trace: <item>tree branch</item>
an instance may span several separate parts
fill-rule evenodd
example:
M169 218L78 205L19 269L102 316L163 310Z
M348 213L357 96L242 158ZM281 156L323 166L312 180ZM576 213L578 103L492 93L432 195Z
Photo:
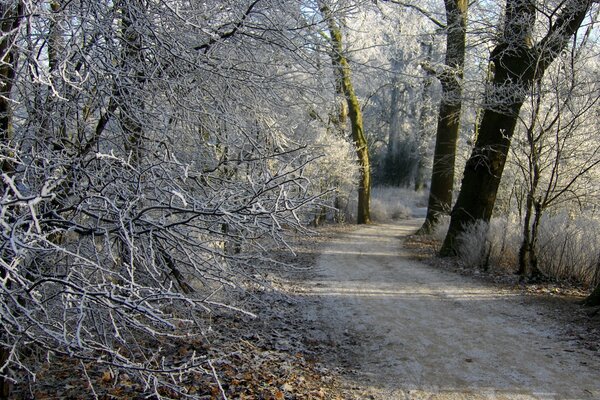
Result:
M424 16L437 26L443 29L447 28L446 24L440 21L436 18L431 13L424 9L418 6L404 1L396 0L382 0L382 1L391 3L399 5L404 7L413 9L415 10Z
M227 39L235 35L239 29L243 26L247 18L251 13L254 7L258 4L260 0L254 0L249 6L244 13L241 18L234 26L230 31L226 32L222 32L217 34L218 38L212 38L208 43L198 46L194 47L194 50L202 51L206 54L210 49L217 41Z
M538 71L543 72L566 46L570 38L579 28L594 0L570 0L562 9L555 22L550 27L548 32L542 40L534 46L534 54L539 54L539 66Z

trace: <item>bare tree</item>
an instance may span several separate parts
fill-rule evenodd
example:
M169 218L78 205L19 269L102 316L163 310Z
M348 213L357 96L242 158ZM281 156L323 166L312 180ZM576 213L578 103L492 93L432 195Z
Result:
M13 113L11 103L12 92L16 72L18 55L14 42L23 17L24 9L23 3L18 1L0 4L0 14L2 18L0 25L1 32L0 41L0 161L2 176L11 177L15 171L15 150L13 124ZM12 353L5 332L0 332L0 368L5 369ZM8 399L10 392L10 383L0 369L0 399ZM7 269L1 268L0 275L4 287L10 288L12 284ZM0 183L0 190L5 193L6 187L4 178ZM2 252L2 265L11 260Z
M494 75L484 101L481 122L478 126L476 143L469 159L466 164L461 189L451 215L451 223L440 254L444 256L456 254L455 240L468 224L478 220L489 221L492 214L497 193L512 138L521 108L532 85L541 79L549 66L566 46L583 22L592 4L590 0L574 0L563 2L556 6L548 9L532 0L508 0L506 4L503 29L498 43L491 54L491 61L494 66ZM536 42L535 24L538 14L546 15L544 22L545 34Z
M519 253L519 267L518 272L521 276L534 279L542 275L538 262L538 229L544 212L553 205L575 201L581 203L586 183L579 184L600 164L600 147L594 143L585 144L585 138L594 126L587 123L594 122L593 111L598 105L599 100L596 94L598 90L597 83L589 77L580 77L582 65L577 59L585 47L584 43L575 46L571 52L562 56L556 64L551 79L537 82L530 97L530 104L522 118L524 129L524 142L512 147L515 162L524 179L525 191L523 238Z
M282 7L270 1L210 1L200 3L126 0L117 2L57 1L5 1L0 9L2 13L0 51L0 145L2 169L0 189L0 262L1 372L4 398L8 397L7 381L15 382L49 360L65 357L81 361L81 369L108 368L125 369L144 386L148 396L160 397L167 390L185 395L178 383L182 373L212 374L206 353L175 360L171 356L179 344L197 337L209 328L205 313L224 308L245 313L220 294L224 289L241 290L258 262L266 260L264 249L268 239L282 246L285 229L303 229L302 207L313 205L318 194L311 192L307 168L318 156L287 127L304 90L294 78L314 72L308 56L297 50L307 41L300 33L306 28L295 7ZM233 254L225 250L229 242L240 246L243 252ZM282 73L280 60L294 68Z

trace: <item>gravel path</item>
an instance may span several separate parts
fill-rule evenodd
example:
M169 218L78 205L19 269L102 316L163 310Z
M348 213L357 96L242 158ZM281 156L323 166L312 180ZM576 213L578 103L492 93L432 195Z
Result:
M402 237L415 231L421 220L410 220L395 224L365 226L339 236L326 246L317 260L315 276L302 284L301 293L313 299L304 316L313 326L310 340L331 347L326 359L330 367L341 367L348 387L356 386L356 398L401 399L600 399L600 356L560 337L564 328L552 315L552 310L526 296L479 282L471 278L436 269L409 258L402 246Z

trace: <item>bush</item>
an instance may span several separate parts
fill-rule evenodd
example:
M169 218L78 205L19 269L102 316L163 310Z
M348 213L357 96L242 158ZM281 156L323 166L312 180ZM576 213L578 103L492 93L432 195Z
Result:
M544 216L540 224L538 244L538 260L541 271L547 276L558 279L574 281L588 285L596 285L600 280L600 221L596 216L585 213L575 217L564 211L556 214Z
M589 286L596 286L600 280L600 220L594 215L585 213L574 217L567 210L543 216L540 223L536 248L540 271L548 278L575 282ZM457 238L459 256L464 263L470 266L514 271L518 270L518 255L522 239L522 225L516 217L492 218L489 225L482 221L471 224ZM441 223L432 236L437 240L442 241L447 230L447 223Z
M459 255L465 264L475 267L516 270L518 263L518 253L521 241L520 224L514 219L507 217L505 218L493 218L489 225L483 221L478 221L467 226L465 231L457 237Z

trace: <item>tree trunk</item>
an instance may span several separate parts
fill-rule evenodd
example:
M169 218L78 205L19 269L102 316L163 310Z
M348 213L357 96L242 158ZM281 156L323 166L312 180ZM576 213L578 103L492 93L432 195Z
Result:
M139 0L135 0L123 6L122 11L123 51L122 82L119 89L120 113L120 123L125 135L124 146L132 165L137 165L141 161L142 153L142 141L143 129L141 112L144 108L144 97L143 88L145 79L143 68L143 39L139 29L139 20L144 7Z
M400 82L399 78L395 76L392 81L392 90L390 102L390 116L388 137L387 150L387 160L393 160L398 151L398 146L400 127L400 110L398 106L401 93L400 88ZM392 65L396 64L394 61Z
M530 261L531 255L533 250L532 246L530 222L531 222L532 207L533 203L532 199L530 195L528 195L526 204L524 221L523 226L523 239L519 251L519 268L517 272L518 275L524 276L527 272Z
M465 54L465 44L468 4L467 0L445 0L447 27L447 34L446 38L447 46L445 61L446 70L433 72L441 80L442 88L442 98L439 109L435 148L427 215L424 223L417 233L424 234L430 233L437 224L441 215L448 214L451 207L454 182L456 148L460 125L460 117L462 105L462 83Z
M522 170L527 170L528 174L527 178L530 183L526 197L525 214L523 229L523 239L519 253L519 265L518 274L523 278L528 278L532 280L542 275L538 268L536 249L539 223L544 209L541 200L535 200L537 193L541 172L540 171L540 157L539 138L535 134L535 128L540 111L541 95L538 95L536 100L531 124L528 128L526 133L529 150L528 164L529 168ZM541 82L538 80L538 92L541 93ZM535 213L533 223L531 225L531 218L535 208Z
M450 226L440 252L441 256L457 255L456 238L467 226L477 220L490 221L510 144L524 99L534 81L542 78L546 69L567 44L570 38L577 30L584 18L591 4L590 0L572 0L563 4L562 9L548 33L537 45L531 47L531 36L528 32L533 31L533 21L536 11L531 2L526 0L508 0L507 5L504 31L501 43L496 46L491 56L495 71L490 90L487 94L484 102L485 106L475 146L469 159L466 164L460 193L451 214Z
M329 8L321 3L320 9L328 23L329 31L333 50L332 54L334 65L339 66L338 70L341 74L341 80L342 86L348 107L348 114L351 125L352 137L355 147L359 163L360 173L358 192L357 224L366 224L370 223L370 192L371 188L370 165L367 143L363 128L362 112L352 83L350 69L348 61L343 52L343 38L341 29L334 19Z
M600 283L599 283L594 290L584 301L584 305L589 306L600 306Z
M540 221L542 216L543 210L540 204L534 202L533 196L528 196L523 227L523 240L519 252L519 267L517 274L526 279L533 280L540 278L543 275L539 269L536 248ZM530 222L533 213L533 223ZM535 204L535 213L534 211Z
M11 103L10 99L14 81L17 58L13 47L14 35L15 30L20 26L23 9L23 4L19 1L12 4L0 4L0 14L2 19L0 23L1 34L0 43L0 142L5 145L9 145L12 140L12 118ZM10 173L14 172L14 166L11 160L13 154L3 154L0 163L2 173ZM3 188L3 184L0 180L0 188Z
M414 190L419 191L426 188L426 173L428 153L427 150L428 146L427 143L429 138L428 135L429 130L428 125L429 119L432 114L431 99L432 95L431 90L433 73L427 70L423 82L423 86L421 100L421 107L418 122L418 126L419 136L417 145L418 147L418 160L415 178ZM432 43L422 43L425 53L427 62L431 62L433 47Z
M522 102L514 105L513 114L503 114L490 110L485 109L475 148L466 164L461 190L451 214L451 220L448 232L441 250L441 256L456 255L455 239L462 232L465 226L477 220L490 221L498 189L505 163L510 143L510 138L514 130Z

